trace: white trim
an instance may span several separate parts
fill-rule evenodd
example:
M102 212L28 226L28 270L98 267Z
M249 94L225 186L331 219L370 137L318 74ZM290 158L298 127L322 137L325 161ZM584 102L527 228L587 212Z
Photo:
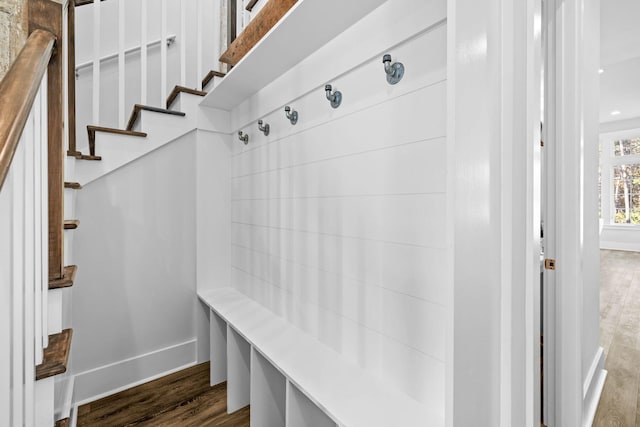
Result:
M605 360L603 348L601 346L595 355L588 373L583 385L583 427L590 427L593 423L596 411L604 385L607 374L607 371L603 369Z
M136 386L195 365L196 361L197 339L195 338L188 341L115 362L79 373L75 375L74 406L82 405Z
M640 117L635 117L633 118L616 121L600 123L599 130L601 134L613 133L627 130L632 129L640 129Z
M540 108L541 2L534 0L519 2L456 0L448 2L448 67L447 187L453 194L448 202L451 256L453 283L450 301L453 328L448 341L446 408L447 426L489 425L494 426L539 426L539 318L539 208L539 132ZM477 214L470 218L456 208L470 202L477 206Z
M554 202L556 206L550 213L556 227L556 233L544 233L548 237L546 257L557 259L557 270L548 274L555 276L556 283L552 290L556 299L553 307L555 324L544 326L555 331L553 360L555 364L554 389L555 414L545 422L550 426L580 426L585 421L584 414L588 412L582 397L583 391L585 358L591 358L591 334L595 331L585 329L585 322L598 316L591 306L585 306L585 300L590 301L593 296L595 278L588 274L595 257L590 245L597 245L597 236L592 235L598 222L591 208L596 202L589 186L593 177L585 175L585 171L591 171L595 154L593 150L598 134L597 110L599 41L599 0L550 0L545 3L552 13L548 20L554 27L550 42L554 49L550 49L547 76L552 84L548 101L552 107L546 112L557 126L550 130L549 151L555 159L555 182L550 182L555 192Z

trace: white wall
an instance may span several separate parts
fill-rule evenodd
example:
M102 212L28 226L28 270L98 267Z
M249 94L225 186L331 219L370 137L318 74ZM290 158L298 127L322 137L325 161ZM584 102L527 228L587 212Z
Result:
M233 114L236 123L250 123L240 128L251 136L247 147L233 137L231 165L231 285L319 339L350 360L439 412L444 413L445 367L445 326L447 321L446 210L446 24L424 31L428 26L445 18L445 1L391 0L330 44L331 50L322 49L239 107ZM381 55L388 52L407 67L405 78L396 87L386 84ZM281 93L280 88L294 93L287 103L301 114L297 126L292 126L284 116L283 105L273 109L271 93ZM308 90L305 84L320 78L344 93L343 105L335 110L330 107L322 86ZM352 67L344 53L354 52L353 40L378 40L365 46L377 53ZM272 126L268 138L257 131L257 116ZM393 38L396 27L414 30L399 41ZM324 61L329 51L339 54L340 59L334 67ZM420 22L413 28L405 21Z
M76 284L73 288L73 367L76 377L75 400L81 401L199 360L207 360L208 338L207 312L196 297L196 263L195 164L197 132L193 132L87 185L77 193L76 213L82 224L74 233L74 260L79 266Z

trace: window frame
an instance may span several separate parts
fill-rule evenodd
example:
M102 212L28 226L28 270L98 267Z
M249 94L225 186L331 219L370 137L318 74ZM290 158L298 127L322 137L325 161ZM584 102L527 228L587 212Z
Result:
M615 205L613 187L613 180L614 178L613 167L623 165L636 165L640 166L640 154L623 156L615 156L614 147L614 143L621 140L633 139L640 138L640 128L608 133L600 135L601 150L600 159L601 187L601 218L603 225L608 227L633 228L640 227L640 224L631 224L615 223L614 215L615 211Z

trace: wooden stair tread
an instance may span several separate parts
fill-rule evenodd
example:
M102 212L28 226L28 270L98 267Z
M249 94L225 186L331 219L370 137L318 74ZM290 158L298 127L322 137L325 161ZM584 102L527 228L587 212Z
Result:
M183 116L187 115L183 112L176 111L138 104L135 104L127 126L127 130L131 131L140 114L141 109L142 110L159 113L179 116Z
M66 230L70 230L75 229L79 226L80 222L79 220L65 220L64 223L64 229Z
M181 91L182 92L199 96L204 96L208 93L198 90L176 85L172 91L169 95L166 102L166 108L169 109Z
M219 61L234 66L254 47L297 2L299 0L269 0L258 13L249 23L235 40L230 44L225 52L220 56Z
M40 380L64 373L67 369L72 336L72 329L66 329L57 334L49 335L49 345L44 351L43 363L37 366L36 367L36 380Z
M128 130L124 130L120 129L104 127L91 125L88 125L87 128L88 132L100 132L116 134L133 136L138 137L146 137L147 133Z
M81 160L102 161L102 156L88 155L81 154L80 156L76 156L76 159Z
M54 427L68 427L71 425L71 421L70 418L66 418L59 420L56 422Z
M95 150L95 146L96 132L100 132L107 133L123 135L138 137L147 137L147 134L143 132L134 132L136 131L118 129L92 125L87 125L87 129L89 142L89 149L90 153L89 156L82 155L80 159L89 160L101 160L101 156L96 156Z
M82 185L80 183L76 182L64 182L64 188L73 189L82 189Z
M222 78L226 76L226 74L218 71L212 70L203 78L202 83L202 87L204 88L214 77L218 77Z
M63 277L59 279L50 280L48 289L57 289L70 287L74 285L75 278L77 271L77 265L71 265L69 266L65 266L63 270Z

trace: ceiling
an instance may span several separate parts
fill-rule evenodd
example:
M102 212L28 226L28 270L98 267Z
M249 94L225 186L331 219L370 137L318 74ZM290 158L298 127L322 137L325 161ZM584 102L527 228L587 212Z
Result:
M640 24L640 0L606 0L601 2L601 69L605 71L600 76L601 82L600 105L600 122L607 122L635 117L640 117ZM618 115L611 115L615 111L619 111Z

